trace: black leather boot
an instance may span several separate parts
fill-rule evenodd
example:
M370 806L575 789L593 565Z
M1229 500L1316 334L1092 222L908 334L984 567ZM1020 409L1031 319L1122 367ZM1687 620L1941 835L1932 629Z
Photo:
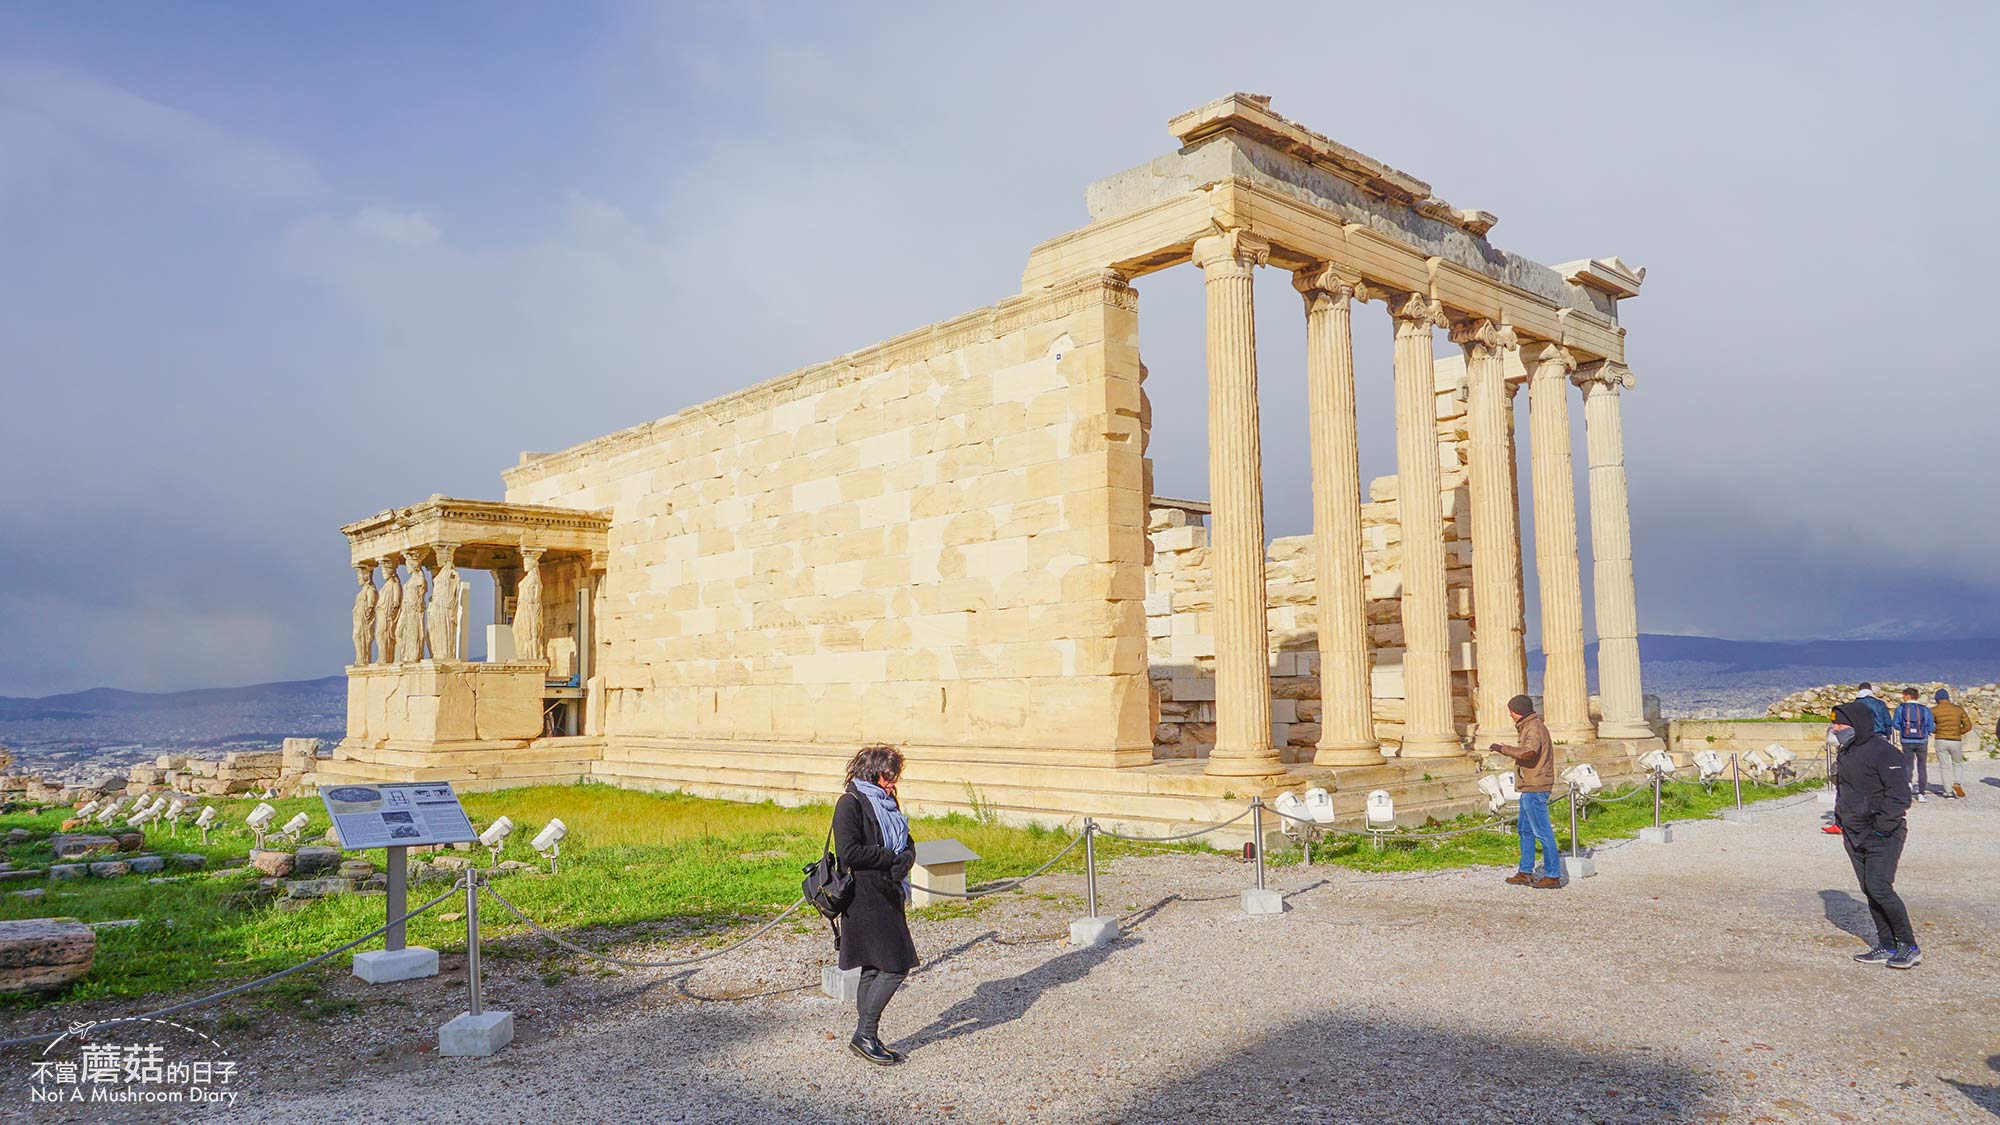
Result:
M893 1065L901 1060L901 1056L888 1050L877 1038L857 1035L850 1040L849 1049L858 1056L874 1064L886 1066Z

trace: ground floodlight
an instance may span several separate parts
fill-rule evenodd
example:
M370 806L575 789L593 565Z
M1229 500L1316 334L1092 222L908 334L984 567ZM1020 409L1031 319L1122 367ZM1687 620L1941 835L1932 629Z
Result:
M128 801L127 797L119 796L100 808L96 817L98 824L109 824L122 812Z
M251 812L246 819L246 825L261 832L275 817L276 810L268 804L260 802Z
M170 803L168 798L164 793L155 797L148 810L157 815L163 814L167 809Z
M194 824L201 832L204 846L207 842L208 834L217 817L217 811L212 807L204 807L195 819Z
M80 819L87 819L100 808L102 802L97 799L92 799L76 810L76 816Z
M1519 794L1513 774L1509 773L1489 773L1479 779L1478 787L1487 795L1489 810L1498 813L1506 804L1519 800Z
M1586 795L1595 792L1603 787L1602 779L1590 763L1579 763L1562 774L1562 779L1578 792Z
M309 815L302 811L286 822L278 831L294 843L309 823Z
M496 867L499 861L499 854L507 838L512 832L515 826L512 819L502 814L479 836L479 842L488 848L492 857L492 865Z
M171 818L176 818L183 814L190 802L188 798L180 796L174 796L167 804L166 814Z
M1781 745L1774 743L1765 748L1764 753L1769 756L1774 779L1787 780L1797 775L1793 765L1799 757L1796 753Z
M1693 761L1698 768L1702 782L1711 782L1720 777L1728 764L1720 753L1712 749L1705 749L1694 755Z
M1309 819L1305 804L1297 793L1287 791L1279 794L1273 802L1273 808L1286 819L1282 830L1292 834L1296 826L1295 822Z
M561 841L566 838L568 830L566 824L559 818L552 818L542 831L533 838L531 846L551 862L551 875L556 871L557 858L559 854Z
M1366 803L1366 817L1370 824L1386 825L1393 824L1395 815L1393 799L1389 791L1378 789L1369 794Z
M1674 768L1674 764L1670 756L1663 749L1656 749L1640 757L1637 764L1646 770L1659 774L1671 773Z
M1329 791L1321 787L1313 787L1304 793L1303 800L1309 816L1319 825L1331 824L1334 820L1335 814L1333 797Z
M159 817L161 809L149 806L140 810L126 820L128 827L143 828Z

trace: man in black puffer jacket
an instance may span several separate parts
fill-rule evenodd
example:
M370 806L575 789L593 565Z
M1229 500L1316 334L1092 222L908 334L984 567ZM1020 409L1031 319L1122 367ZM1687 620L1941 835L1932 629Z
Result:
M1893 886L1896 870L1908 834L1906 815L1912 801L1907 760L1876 728L1871 710L1859 701L1836 707L1831 732L1844 742L1837 758L1835 819L1842 831L1842 839L1877 929L1877 947L1855 957L1858 962L1908 969L1920 964L1921 956L1906 909Z

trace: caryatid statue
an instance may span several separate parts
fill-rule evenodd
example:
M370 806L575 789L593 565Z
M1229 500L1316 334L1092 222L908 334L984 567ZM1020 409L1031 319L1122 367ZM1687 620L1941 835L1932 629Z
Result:
M463 580L458 576L453 559L456 543L438 545L436 584L431 596L428 612L428 624L431 658L439 661L461 659L458 649L458 613Z
M422 563L422 551L410 550L402 553L410 571L396 625L396 655L400 662L417 662L423 660L424 654L426 576Z
M397 568L398 560L393 554L378 560L384 574L375 608L374 636L378 663L391 664L396 662L397 631L402 600L402 590Z
M516 608L512 626L516 658L525 661L541 661L545 659L542 625L542 584L540 572L540 561L545 549L524 546L521 550L523 562L523 573L517 589Z
M352 610L352 638L356 665L367 665L370 659L378 594L373 583L374 562L370 560L355 564L359 587Z

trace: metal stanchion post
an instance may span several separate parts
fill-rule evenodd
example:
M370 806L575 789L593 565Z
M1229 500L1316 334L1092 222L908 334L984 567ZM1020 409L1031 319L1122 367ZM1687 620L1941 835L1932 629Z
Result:
M468 869L465 874L466 904L467 975L470 1008L440 1028L439 1054L450 1056L490 1056L511 1041L514 1033L513 1018L511 1011L484 1009L481 972L478 903L481 883L478 871Z
M1642 828L1640 832L1640 840L1645 843L1665 844L1672 841L1671 829L1662 824L1662 798L1661 793L1664 771L1655 768L1653 772L1654 825L1648 828Z
M1244 912L1254 915L1283 913L1283 895L1266 887L1265 852L1266 843L1263 818L1264 804L1260 795L1252 797L1250 810L1256 867L1255 874L1255 886L1244 890L1240 896Z
M1739 754L1732 752L1730 756L1732 779L1734 790L1734 808L1722 810L1721 817L1726 822L1739 823L1744 820L1744 814L1741 783L1741 763Z
M1072 922L1070 929L1071 945L1100 945L1115 940L1119 935L1119 920L1115 917L1103 916L1098 913L1094 840L1098 831L1093 818L1086 817L1083 824L1086 877L1086 896L1087 916Z
M469 990L470 1015L477 1017L483 1014L478 908L479 896L478 874L468 869L466 876L466 901L467 971Z
M1595 875L1594 858L1583 857L1580 844L1579 818L1579 792L1575 786L1571 785L1568 791L1570 824L1572 843L1572 850L1569 873L1571 878L1588 877Z

